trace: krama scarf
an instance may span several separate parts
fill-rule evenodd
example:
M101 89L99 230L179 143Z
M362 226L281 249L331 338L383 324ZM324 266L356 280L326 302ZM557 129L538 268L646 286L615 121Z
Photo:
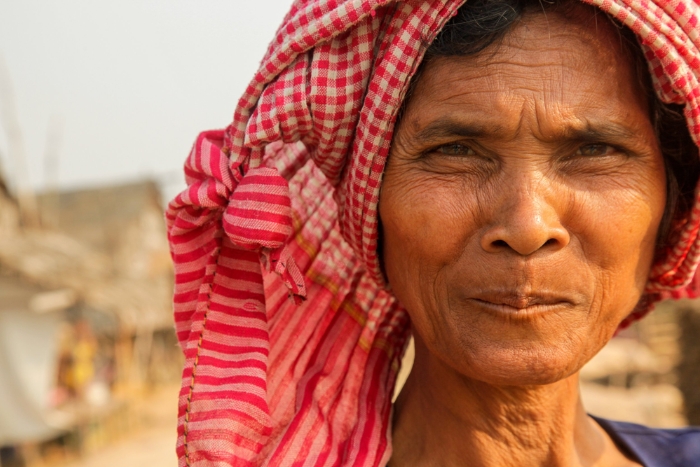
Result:
M226 130L200 133L184 169L189 187L171 202L166 213L175 268L175 318L177 335L186 358L180 395L177 450L180 466L384 466L391 453L390 413L393 387L409 331L409 318L387 289L378 266L377 206L382 172L389 151L394 122L409 82L427 45L464 0L296 0L274 38L256 74L236 108L233 122ZM700 44L698 22L700 7L692 0L587 0L635 32L643 46L658 94L665 101L683 104L693 140L700 140ZM687 220L676 228L677 238L662 262L653 267L644 300L623 325L643 315L662 295L697 296L692 279L699 260L700 201L696 203Z

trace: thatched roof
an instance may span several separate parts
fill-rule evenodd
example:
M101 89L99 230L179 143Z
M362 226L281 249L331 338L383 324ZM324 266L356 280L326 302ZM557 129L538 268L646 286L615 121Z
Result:
M91 307L114 314L123 328L133 331L142 328L161 328L172 326L170 301L172 286L170 267L167 260L167 245L164 238L164 227L152 224L162 217L157 207L132 208L131 220L121 219L122 228L116 242L112 243L110 248L102 247L59 228L20 229L16 204L0 191L0 263L4 268L15 272L27 281L47 289L69 289L74 291L78 300ZM82 222L69 223L71 227L87 231L91 228L95 231L102 227L91 225L90 216L85 215ZM59 213L66 218L78 218L81 214L70 209ZM106 210L102 219L111 217ZM90 199L90 194L84 194L84 199Z

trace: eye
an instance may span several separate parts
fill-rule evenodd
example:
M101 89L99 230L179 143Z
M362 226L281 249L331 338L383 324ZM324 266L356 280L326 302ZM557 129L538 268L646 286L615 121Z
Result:
M582 146L576 151L575 155L589 157L603 156L608 155L615 152L615 148L609 145L601 143L595 143L591 144L587 144Z
M476 154L470 147L463 144L457 143L451 143L438 147L435 152L446 155L453 156L463 156Z

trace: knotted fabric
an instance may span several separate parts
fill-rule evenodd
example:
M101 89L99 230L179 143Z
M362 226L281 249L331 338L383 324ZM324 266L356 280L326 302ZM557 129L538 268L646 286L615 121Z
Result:
M256 74L236 108L232 124L224 130L204 132L198 138L184 168L189 188L171 201L166 214L176 275L174 305L177 335L186 357L180 396L177 451L180 466L384 466L391 455L391 396L409 330L409 318L385 286L377 258L377 206L382 174L390 146L395 120L410 81L428 44L464 0L297 0L281 25ZM635 32L644 50L656 91L663 101L684 104L689 130L696 143L700 140L700 71L699 6L690 0L587 0ZM700 202L696 199L694 209L674 226L675 240L652 269L643 301L623 325L643 315L661 296L698 296L692 280L700 258Z

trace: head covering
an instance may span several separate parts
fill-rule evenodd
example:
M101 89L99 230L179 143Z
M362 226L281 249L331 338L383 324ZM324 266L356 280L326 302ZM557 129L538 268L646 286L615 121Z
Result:
M170 203L166 214L176 277L174 304L177 335L186 357L180 396L177 450L181 466L377 466L386 464L391 452L390 399L409 329L408 316L387 289L378 264L377 206L382 174L390 146L395 119L410 80L427 46L464 0L297 0L281 25L256 74L236 107L233 123L225 130L203 132L197 139L184 169L189 187ZM691 0L587 0L634 31L642 44L657 92L664 102L684 103L690 132L696 144L700 138L699 6ZM688 288L700 258L700 201L676 228L676 241L652 270L642 305L625 322L638 318L663 294L697 296L695 287Z

